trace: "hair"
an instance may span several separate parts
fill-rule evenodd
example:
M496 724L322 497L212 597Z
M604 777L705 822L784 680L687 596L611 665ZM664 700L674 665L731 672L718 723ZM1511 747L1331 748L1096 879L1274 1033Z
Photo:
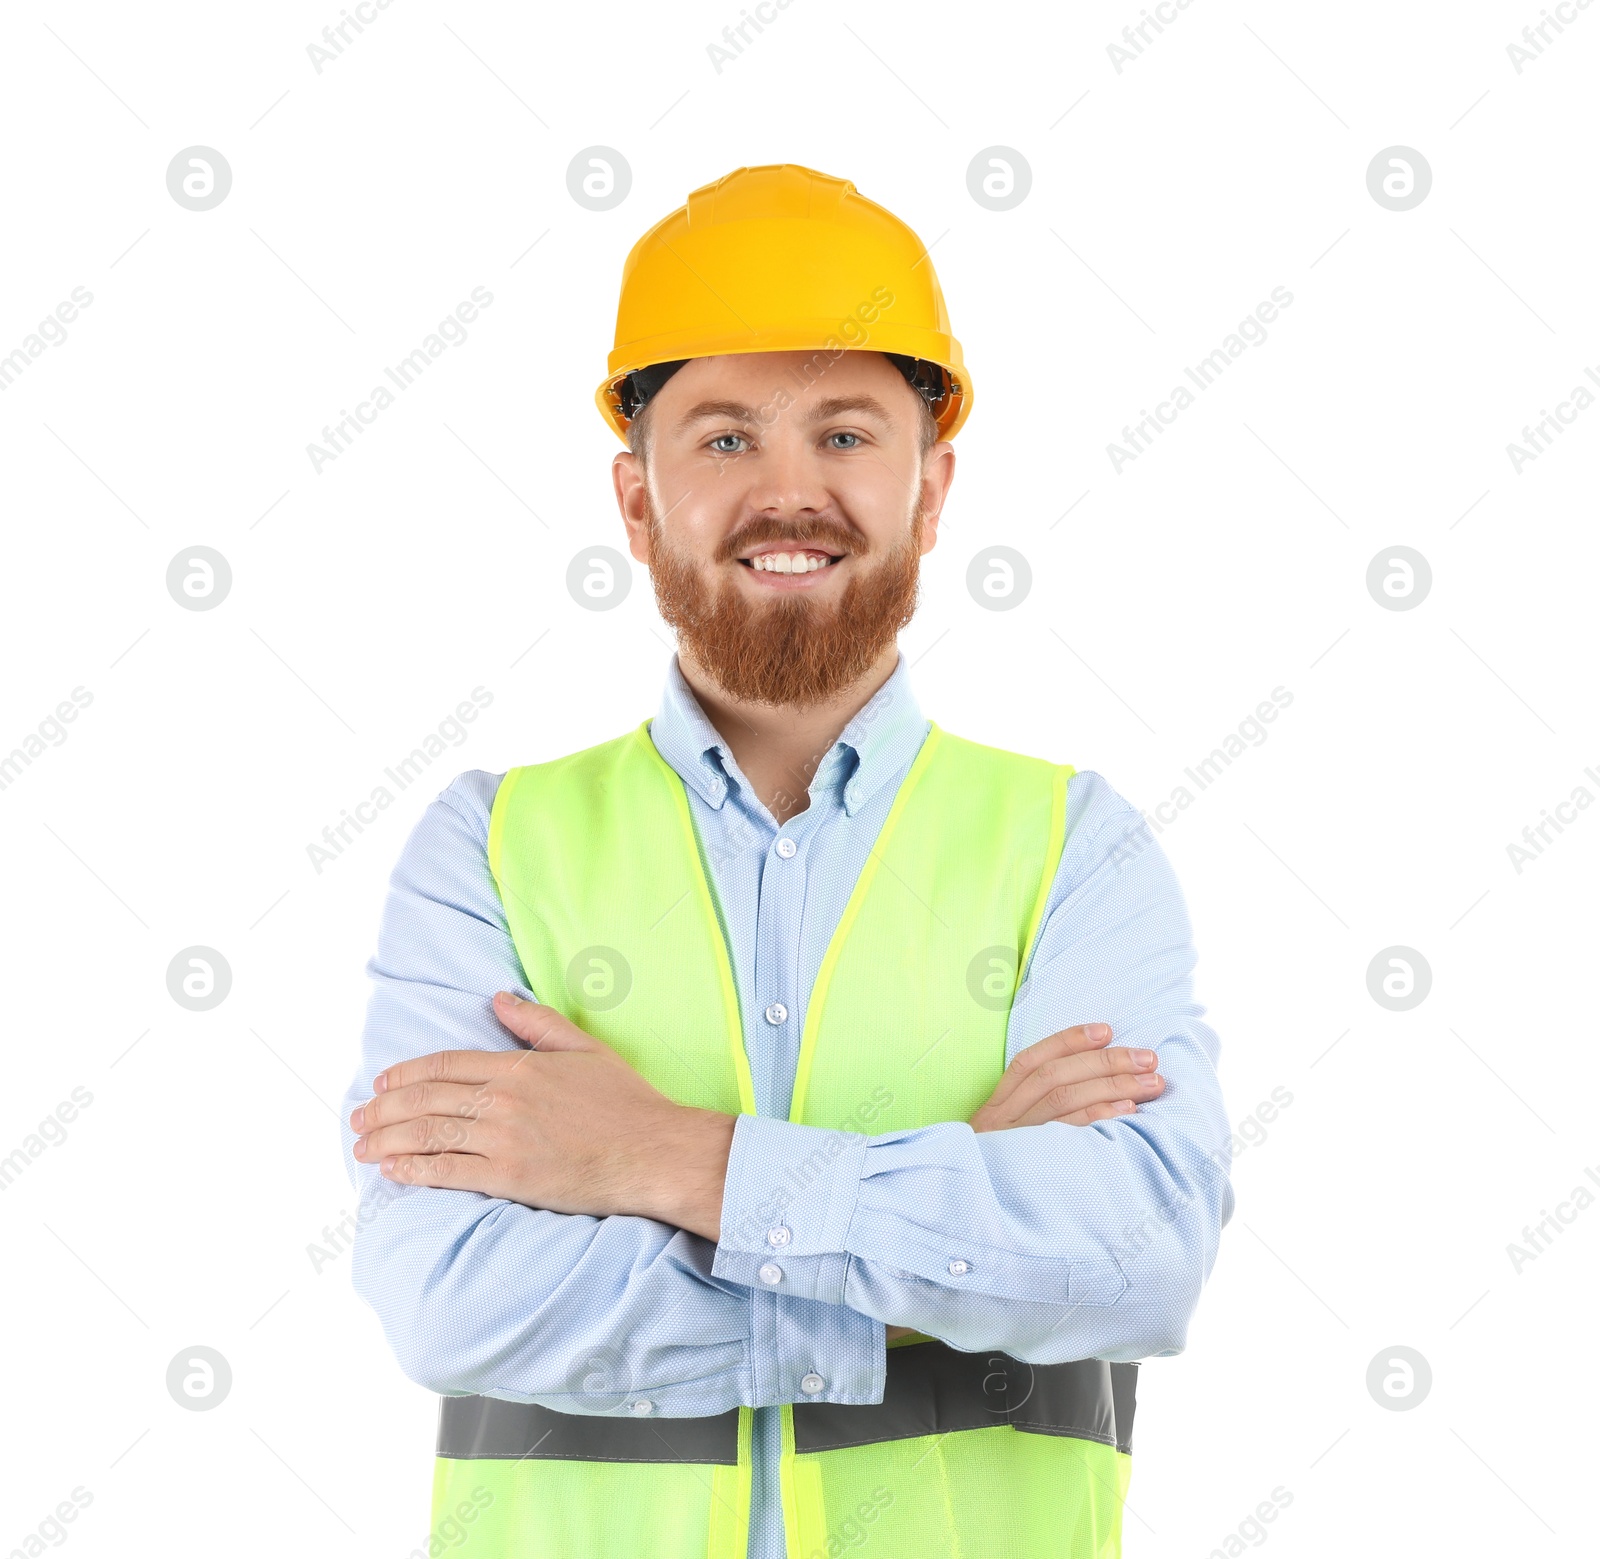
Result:
M647 465L649 456L649 424L656 401L653 396L627 424L625 430L628 446L631 453L638 458L642 465Z
M651 415L658 399L653 395L628 423L625 430L629 451L644 465L648 466ZM927 400L919 393L915 393L919 409L918 430L919 459L925 461L929 450L938 437L938 422Z

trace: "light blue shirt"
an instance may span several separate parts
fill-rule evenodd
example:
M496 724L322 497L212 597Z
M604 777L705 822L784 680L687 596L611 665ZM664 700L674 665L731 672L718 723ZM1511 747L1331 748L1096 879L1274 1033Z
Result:
M755 1408L750 1559L785 1559L778 1483L779 1403L882 1401L886 1322L910 1327L965 1351L998 1349L1024 1361L1133 1360L1178 1353L1234 1204L1228 1176L1230 1131L1217 1078L1218 1041L1191 994L1195 956L1187 910L1169 863L1142 816L1092 770L1068 782L1066 840L1033 955L1009 1016L1007 1058L1056 1030L1095 1020L1113 1025L1113 1044L1155 1049L1166 1092L1132 1114L1080 1128L1056 1122L979 1134L963 1121L857 1137L839 1154L836 1131L787 1122L806 1004L822 957L900 784L928 731L904 662L842 732L809 784L809 806L780 826L757 798L672 659L651 738L682 780L729 939L758 1114L740 1116L733 1134L719 1243L643 1217L565 1215L471 1192L397 1186L351 1156L354 1132L342 1126L344 1161L363 1202L351 1272L409 1378L439 1395L481 1394L573 1412L625 1414L642 1398L661 1416L699 1416ZM388 1065L441 1049L519 1049L489 1004L500 988L531 997L486 858L488 817L501 776L474 769L457 776L417 822L389 882L358 1066L340 1114L370 1099L372 1079ZM778 1185L804 1187L782 1210L789 1241L774 1252L760 1209ZM594 1392L595 1368L617 1388L602 1400ZM771 1262L782 1270L776 1286L758 1275Z

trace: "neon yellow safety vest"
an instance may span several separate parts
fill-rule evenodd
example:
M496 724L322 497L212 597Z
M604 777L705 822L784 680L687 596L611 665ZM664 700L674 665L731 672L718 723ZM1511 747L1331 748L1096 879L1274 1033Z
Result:
M970 1118L1004 1070L1009 1007L1036 937L1065 837L1065 793L1072 768L974 743L930 725L824 955L806 1011L790 1120L837 1131L878 1133ZM874 1559L1117 1559L1128 1478L1136 1365L1092 1360L1030 1366L995 1350L967 1353L918 1335L891 1343L882 1404L799 1403L782 1406L781 1494L788 1559L830 1559L864 1542ZM509 770L492 807L487 855L530 990L619 1052L658 1089L684 1104L757 1114L728 946L681 779L655 749L647 721L626 735L557 760ZM465 1559L745 1559L750 1515L752 1408L699 1418L664 1418L601 1358L572 1361L571 1389L600 1413L569 1413L482 1396L442 1397L432 1518ZM1112 1261L1069 1265L1067 1300L1103 1305L1127 1284ZM964 1279L981 1291L987 1275L974 1259Z

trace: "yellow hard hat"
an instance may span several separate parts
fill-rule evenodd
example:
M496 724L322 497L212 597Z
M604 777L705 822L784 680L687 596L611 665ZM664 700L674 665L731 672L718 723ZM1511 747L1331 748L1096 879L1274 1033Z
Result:
M972 391L932 262L914 231L883 207L859 194L852 183L796 164L742 167L691 193L684 205L654 225L632 248L624 265L614 345L595 399L603 416L622 439L640 398L633 372L694 357L794 350L874 350L898 357L897 365L930 404L942 438L951 439L971 411Z

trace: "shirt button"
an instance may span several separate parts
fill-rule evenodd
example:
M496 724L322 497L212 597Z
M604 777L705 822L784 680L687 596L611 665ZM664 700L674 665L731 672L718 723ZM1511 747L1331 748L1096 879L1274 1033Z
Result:
M810 1395L814 1395L822 1391L825 1385L824 1379L818 1374L814 1372L808 1372L802 1379L800 1383L802 1391Z
M653 1403L647 1399L640 1399L630 1404L630 1411L636 1416L648 1416L653 1410Z
M861 792L856 786L852 785L845 790L845 799L852 806L858 805L861 799Z
M949 1274L958 1276L963 1275L970 1270L969 1264L966 1260L958 1258L950 1261L948 1268Z
M769 1245L776 1247L786 1245L792 1237L790 1229L785 1226L778 1226L769 1230L766 1235L766 1239Z
M783 1274L782 1269L774 1263L767 1263L759 1269L758 1275L763 1283L770 1285L775 1285L782 1281Z
M788 1011L785 1005L780 1002L774 1002L767 1007L764 1014L766 1021L770 1024L775 1026L784 1023L788 1016Z
M794 840L784 836L778 840L776 844L777 853L784 859L790 859L796 854L797 846Z

